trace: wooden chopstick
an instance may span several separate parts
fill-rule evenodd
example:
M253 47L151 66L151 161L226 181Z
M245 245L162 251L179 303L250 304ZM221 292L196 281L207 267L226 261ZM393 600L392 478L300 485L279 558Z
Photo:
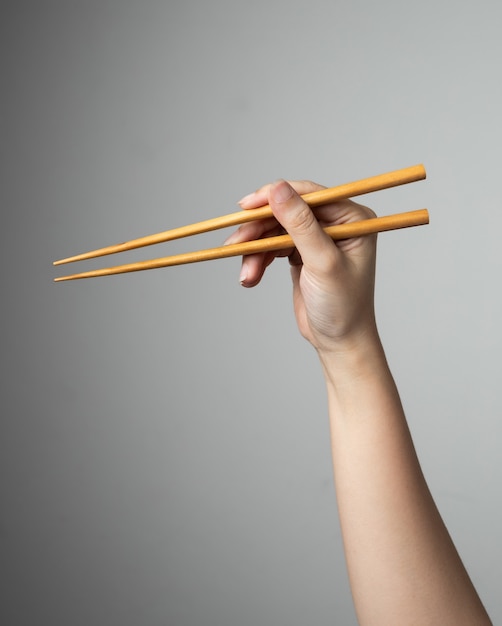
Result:
M134 249L232 226L255 220L271 217L272 213L271 208L267 205L259 208L241 211L234 213L150 235L62 259L54 262L54 266L72 262L89 259ZM423 165L416 165L410 167L311 193L301 196L313 208L327 203L422 180L426 178L426 173Z
M89 271L62 277L56 278L55 282L119 274L197 262L250 254L259 252L288 249L295 246L289 234L229 245L195 252L191 252L155 259ZM338 240L407 227L429 224L429 215L426 209L414 211L331 226L324 229L327 234L334 240Z

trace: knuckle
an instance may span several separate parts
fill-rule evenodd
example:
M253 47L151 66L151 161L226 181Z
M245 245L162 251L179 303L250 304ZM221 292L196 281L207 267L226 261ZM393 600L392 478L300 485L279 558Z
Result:
M290 213L288 221L288 227L295 231L307 233L313 230L317 223L313 213L307 205L302 205L299 209Z
M290 185L294 188L296 192L303 195L304 194L321 190L327 188L324 186L316 183L312 181L303 179L304 180L300 180L288 181Z

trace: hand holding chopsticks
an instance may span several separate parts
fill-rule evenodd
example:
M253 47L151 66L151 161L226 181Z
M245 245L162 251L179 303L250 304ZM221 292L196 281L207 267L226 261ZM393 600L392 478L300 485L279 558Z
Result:
M281 250L293 247L292 239L287 235L277 236L204 250L84 272L56 278L55 282L131 272L243 255L272 250ZM273 215L269 205L259 208L241 211L190 225L181 227L73 256L54 262L56 265L98 257L134 249L256 220L265 219ZM351 183L306 194L302 198L313 208L337 201L396 186L425 179L426 174L422 164L412 167L365 179ZM383 231L428 224L428 213L426 209L332 226L324 229L333 240L345 239Z

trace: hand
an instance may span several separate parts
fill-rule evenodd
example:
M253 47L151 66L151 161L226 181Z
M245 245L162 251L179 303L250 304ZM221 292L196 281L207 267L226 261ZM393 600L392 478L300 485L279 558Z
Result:
M320 185L305 181L292 182L280 181L265 186L241 200L241 208L248 209L269 204L275 218L243 224L226 242L236 243L289 232L295 244L295 249L251 255L243 258L240 283L251 288L259 283L268 265L278 256L289 256L293 285L295 314L300 332L320 352L328 352L349 346L351 342L369 333L376 334L373 303L376 245L376 235L368 236L335 242L323 232L323 227L374 217L374 213L369 209L351 201L346 200L316 208L314 213L299 195L322 189Z

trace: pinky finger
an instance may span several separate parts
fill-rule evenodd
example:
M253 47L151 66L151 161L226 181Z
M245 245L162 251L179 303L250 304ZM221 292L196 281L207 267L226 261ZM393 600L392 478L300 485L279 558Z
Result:
M267 267L273 262L277 255L273 251L244 256L242 260L242 265L239 280L242 286L247 287L255 287L261 280Z
M243 256L241 271L239 280L242 286L249 287L254 287L260 282L268 266L277 258L290 256L290 258L296 253L290 249L288 250L272 251Z

